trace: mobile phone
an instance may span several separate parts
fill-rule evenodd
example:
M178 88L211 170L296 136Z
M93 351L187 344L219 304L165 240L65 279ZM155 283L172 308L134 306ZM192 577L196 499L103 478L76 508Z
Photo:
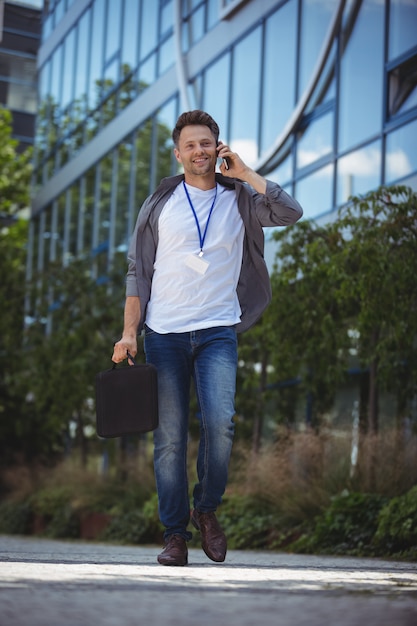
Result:
M229 171L229 163L227 157L223 158L224 157L221 157L227 171L228 169ZM217 142L217 147L219 144L219 142Z

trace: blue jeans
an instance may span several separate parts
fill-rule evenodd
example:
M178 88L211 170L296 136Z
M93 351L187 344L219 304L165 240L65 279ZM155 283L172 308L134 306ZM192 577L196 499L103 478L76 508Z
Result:
M154 466L159 505L160 520L165 527L164 539L173 534L179 534L187 540L193 535L186 530L190 517L190 501L188 489L187 456L190 386L193 378L197 397L200 435L197 463L198 482L193 490L193 506L201 512L214 512L220 503L226 487L229 461L233 442L237 361L237 338L235 327L219 327L181 333L158 334L145 326L145 346L146 361L155 365L158 371L159 426L154 432Z

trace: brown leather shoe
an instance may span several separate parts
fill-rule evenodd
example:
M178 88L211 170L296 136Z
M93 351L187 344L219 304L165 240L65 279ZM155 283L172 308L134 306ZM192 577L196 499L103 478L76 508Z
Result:
M188 550L186 542L184 538L176 533L168 537L164 550L158 555L157 559L160 564L168 566L183 566L188 564Z
M214 512L203 513L194 509L191 516L191 521L195 528L200 531L202 540L202 547L207 556L212 560L216 562L224 562L227 550L227 542L226 537L218 521Z

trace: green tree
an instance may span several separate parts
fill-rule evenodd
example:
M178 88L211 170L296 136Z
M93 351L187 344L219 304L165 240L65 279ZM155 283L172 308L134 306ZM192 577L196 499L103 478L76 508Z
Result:
M290 424L295 420L297 407L303 406L309 423L319 429L323 415L331 409L337 391L346 379L349 367L361 368L359 396L362 433L378 433L378 395L383 391L393 393L397 401L397 414L399 427L410 412L411 404L417 393L417 357L415 348L417 336L417 244L416 235L417 195L409 188L399 186L379 189L361 198L353 198L334 221L322 226L306 220L274 233L278 245L274 270L271 276L273 295L272 303L256 326L240 338L240 361L237 403L239 413L250 419L253 429L253 448L258 449L264 420L268 416L279 422Z
M95 419L94 403L95 391L95 373L111 365L111 349L120 332L123 297L123 281L110 279L106 284L97 285L91 274L90 261L76 260L65 268L58 264L51 264L42 279L53 285L53 291L40 293L36 290L39 300L37 320L27 329L27 382L35 415L43 417L43 447L37 451L39 455L62 453L69 438L70 422L76 424L76 441L83 465L87 463L88 439L85 434L88 426L94 429ZM52 317L48 325L52 332L45 334L45 323Z
M12 138L12 117L10 112L0 106L0 217L13 216L21 209L28 207L29 201L29 187L32 168L31 163L31 150L29 149L21 153L18 152L18 141Z
M410 189L403 187L382 188L361 198L354 198L341 212L337 220L322 227L306 221L275 234L279 245L276 260L276 268L272 276L273 302L264 317L268 322L274 369L277 380L300 376L300 388L312 396L315 422L331 406L336 389L343 380L347 367L356 361L368 373L369 391L361 412L366 411L368 432L378 432L378 390L393 392L397 399L399 418L404 417L417 391L417 360L415 346L417 335L417 284L415 278L417 270L417 231L416 227L417 195Z
M22 338L24 323L25 270L27 231L28 224L26 220L18 217L19 211L29 205L29 195L31 168L30 163L30 151L18 153L18 142L12 139L11 113L0 107L0 300L2 304L2 311L0 317L0 458L2 463L8 462L15 447L16 436L26 412L26 396L22 395L19 383L19 373L22 361Z
M343 273L337 298L353 313L357 341L355 346L361 365L369 371L368 419L368 430L374 433L378 431L378 389L393 392L397 401L397 417L400 424L409 411L410 403L417 394L417 356L416 352L417 324L417 194L406 186L384 187L363 197L355 197L340 215L339 228L344 234L344 245L338 260L338 266Z

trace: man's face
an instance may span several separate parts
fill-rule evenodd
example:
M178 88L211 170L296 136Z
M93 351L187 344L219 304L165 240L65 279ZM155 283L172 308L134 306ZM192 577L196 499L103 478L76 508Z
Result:
M178 146L174 151L177 161L183 165L184 173L195 176L202 175L206 175L215 171L217 159L217 154L215 138L208 127L203 125L190 125L183 128L180 135Z

